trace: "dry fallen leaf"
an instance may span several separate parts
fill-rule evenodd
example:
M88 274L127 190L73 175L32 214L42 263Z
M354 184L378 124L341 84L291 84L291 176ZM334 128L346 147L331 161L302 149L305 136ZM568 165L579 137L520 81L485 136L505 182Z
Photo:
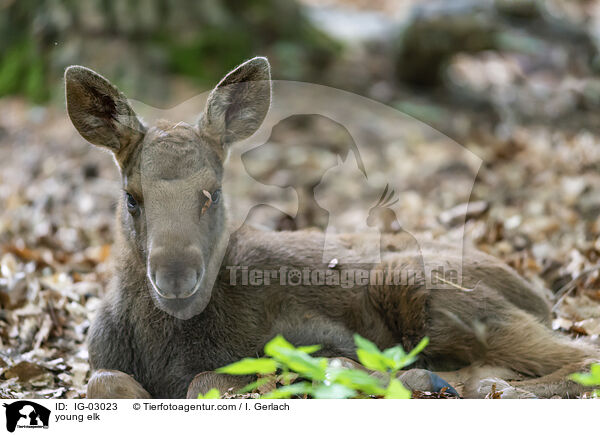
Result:
M16 377L20 380L18 381L26 382L38 376L42 375L46 373L46 369L37 364L26 361L21 361L15 365L8 368L4 371L4 377L8 379Z

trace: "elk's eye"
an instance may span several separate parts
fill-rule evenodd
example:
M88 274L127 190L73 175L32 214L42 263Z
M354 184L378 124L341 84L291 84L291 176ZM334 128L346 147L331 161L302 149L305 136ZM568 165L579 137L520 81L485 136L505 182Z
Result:
M213 203L218 203L220 199L221 193L221 189L217 189L211 194L212 202Z
M138 204L134 197L130 194L126 192L126 204L128 211L132 214L136 213L138 209Z

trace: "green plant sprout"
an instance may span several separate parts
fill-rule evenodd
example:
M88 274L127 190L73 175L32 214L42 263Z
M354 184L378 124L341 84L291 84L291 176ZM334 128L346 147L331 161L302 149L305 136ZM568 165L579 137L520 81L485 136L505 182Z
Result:
M584 386L593 386L600 387L600 363L595 363L591 365L589 373L572 373L568 378ZM594 390L592 394L596 398L600 398L600 388Z
M359 362L366 368L374 372L375 376L359 369L340 367L324 357L317 357L310 355L321 349L320 345L295 347L279 334L266 344L264 348L265 357L259 358L246 358L216 370L216 372L232 375L257 375L258 379L239 390L236 394L242 394L252 391L268 383L283 385L261 396L266 399L283 399L295 396L320 399L336 399L380 397L390 399L409 399L412 393L395 377L399 371L415 362L419 353L426 347L429 341L427 337L423 338L417 346L408 353L399 345L382 351L372 342L356 334L354 340L357 348L356 352ZM204 395L198 395L200 399L219 398L221 393L213 388Z

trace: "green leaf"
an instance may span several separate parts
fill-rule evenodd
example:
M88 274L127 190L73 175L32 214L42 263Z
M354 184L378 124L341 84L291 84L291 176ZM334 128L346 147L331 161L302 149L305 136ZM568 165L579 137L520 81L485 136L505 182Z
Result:
M384 397L387 399L411 399L411 394L410 390L406 389L400 381L396 379L392 379L389 384Z
M334 383L329 385L319 385L313 389L312 396L317 399L344 399L356 396L356 391L346 386L339 384Z
M391 348L387 349L383 352L384 356L391 359L395 361L399 361L405 358L406 358L407 355L401 346L396 346Z
M388 369L393 369L397 364L394 360L388 357L382 352L378 348L375 344L357 334L354 334L354 340L357 347L357 355L359 359L359 362L369 369L384 372L388 371Z
M315 380L323 380L325 376L325 371L327 364L327 360L323 358L315 358L310 356L306 351L317 351L320 347L314 346L308 346L301 349L297 349L279 334L265 345L265 354L271 357L284 366L308 379Z
M236 392L236 394L242 394L256 390L259 387L267 383L272 380L272 377L264 377L266 378L261 378L254 382L248 384L241 389Z
M357 349L356 353L360 363L368 369L382 372L386 372L390 368L388 362L393 361L385 357L381 354L375 354L363 349Z
M595 363L590 366L590 373L574 373L569 376L569 380L570 379L584 386L600 386L600 364Z
M395 371L400 369L410 364L416 360L416 358L410 356L405 353L401 346L395 346L384 351L384 355L391 360L387 362L391 369Z
M301 346L296 349L302 352L304 352L308 354L311 354L321 349L322 346L320 345L312 345L310 346Z
M275 358L280 356L280 349L295 349L295 347L290 343L281 335L278 335L265 344L264 350L266 355Z
M386 362L390 368L394 371L399 370L415 362L419 353L428 345L429 341L428 337L425 337L407 354L400 345L388 349L383 352L383 355L388 358L393 362L388 361Z
M216 372L234 375L264 374L274 373L278 367L276 361L266 358L244 358L244 359L221 368L217 369Z
M267 399L285 399L289 398L294 395L312 394L312 387L311 383L307 382L301 382L281 387L266 394L261 397Z
M590 373L599 383L600 386L600 363L595 363L591 365L590 369Z
M595 386L600 385L600 380L596 379L593 375L585 373L574 373L569 376L569 380L570 379L584 386Z
M290 384L295 381L298 377L297 373L287 371L283 371L277 378L277 381L284 385L286 385Z
M351 369L336 368L328 370L327 379L334 383L340 384L368 395L373 395L382 396L385 394L385 390L381 385L379 380L371 376L366 372L361 370Z
M279 362L287 366L290 370L295 372L310 380L321 381L325 379L327 364L327 360L324 358L316 358L309 355L296 349L279 348L279 355L275 357Z
M424 350L424 349L429 343L429 337L424 337L417 345L417 346L410 351L408 355L409 357L416 358L417 355Z
M207 394L202 395L201 392L198 396L198 399L218 399L222 396L221 395L218 389L214 388L213 388L206 393Z
M357 347L357 348L365 351L372 354L376 354L383 355L377 346L372 342L364 338L357 334L354 334L354 340Z

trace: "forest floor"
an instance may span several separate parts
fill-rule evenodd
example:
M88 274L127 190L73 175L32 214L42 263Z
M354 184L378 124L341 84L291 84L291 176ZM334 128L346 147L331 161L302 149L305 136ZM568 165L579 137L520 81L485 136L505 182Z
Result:
M93 149L78 136L60 107L33 107L18 99L0 100L0 111L6 115L0 121L0 300L2 307L0 314L0 395L4 397L81 397L89 374L85 337L90 321L104 291L110 274L107 264L114 231L114 207L119 195L118 173L109 155ZM600 172L600 148L597 137L590 133L564 134L540 127L518 127L508 140L499 140L491 135L473 142L470 147L482 158L483 164L476 176L471 202L476 204L465 225L465 237L482 249L501 258L529 280L548 289L548 297L557 304L553 328L573 337L583 336L600 343L600 277L598 269L600 254ZM436 169L427 161L428 176L415 180L399 193L398 219L407 227L434 239L444 239L460 229L461 206L474 174L469 170L456 170L455 159L448 154L448 160L440 159ZM386 158L385 174L395 174L414 164L406 179L429 159L417 156L412 160ZM331 186L339 199L347 194L347 204L355 200L357 189L348 180ZM335 220L342 230L353 230L356 214L348 211ZM294 172L279 166L261 169L272 177L291 177ZM242 183L227 192L232 196L261 195ZM266 214L253 220L273 229L281 224ZM310 209L304 209L305 226L320 226ZM311 153L304 163L310 171L316 165ZM282 161L276 158L269 161L272 166L282 165ZM383 155L394 156L394 143ZM561 289L562 298L558 301L555 293Z

